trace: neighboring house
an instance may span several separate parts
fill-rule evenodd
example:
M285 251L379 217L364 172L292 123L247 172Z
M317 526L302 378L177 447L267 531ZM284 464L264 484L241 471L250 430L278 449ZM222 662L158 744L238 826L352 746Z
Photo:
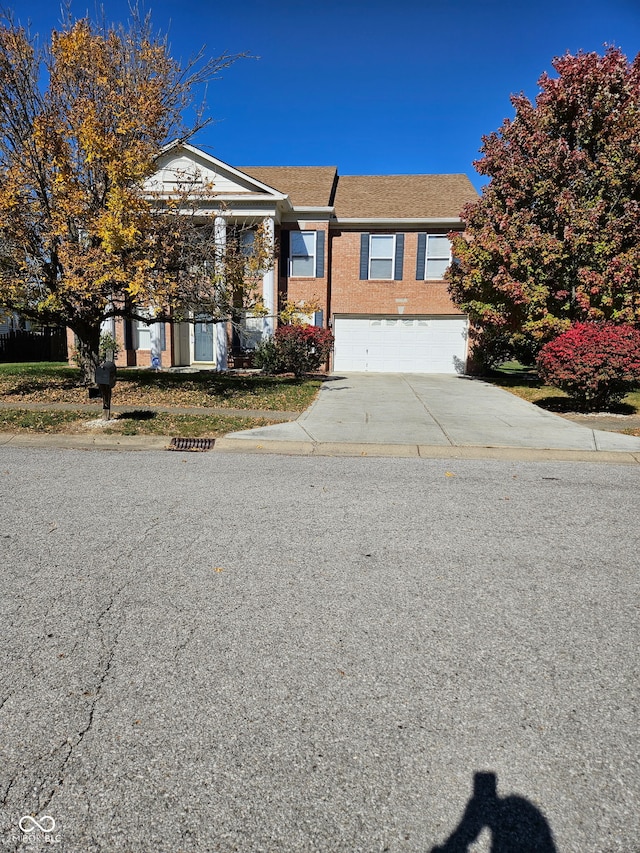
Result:
M22 318L14 312L4 314L0 314L0 335L9 334L7 333L23 330L29 331L31 328L31 324L29 321Z
M168 149L160 160L155 182L169 192L183 174L213 188L210 200L203 204L202 214L215 217L217 239L225 240L225 230L236 222L265 222L278 249L275 266L263 275L262 296L268 317L246 319L240 333L210 322L151 325L126 323L115 328L123 348L118 363L149 365L154 354L164 366L194 366L226 368L232 346L252 346L275 329L279 307L287 300L319 303L315 321L332 327L335 337L333 370L464 373L467 356L467 318L451 303L443 277L452 257L447 232L463 228L458 212L478 195L466 175L417 175L339 176L336 167L233 167L185 143Z

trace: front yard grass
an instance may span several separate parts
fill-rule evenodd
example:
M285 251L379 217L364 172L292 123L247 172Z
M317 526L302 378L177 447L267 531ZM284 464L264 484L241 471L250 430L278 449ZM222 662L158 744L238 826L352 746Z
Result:
M0 432L10 432L82 434L95 430L103 434L146 435L162 435L182 437L219 437L229 432L264 426L274 422L268 415L256 417L232 412L228 414L155 412L152 407L199 408L301 412L311 404L321 384L319 378L299 379L288 376L271 377L260 374L224 374L207 371L192 373L157 372L143 369L119 369L112 399L112 406L135 406L137 410L113 415L107 426L91 424L99 418L99 401L92 400L98 407L91 410L79 408L90 402L86 388L80 384L79 370L64 363L0 364L0 400L6 407L0 408ZM24 404L54 404L68 404L71 409L26 409Z
M236 416L176 414L143 410L117 414L105 425L96 425L97 413L78 410L53 411L49 410L0 409L0 432L21 433L43 433L86 434L91 431L100 434L144 435L161 435L183 437L218 437L230 432L264 426L274 422L266 418Z
M71 426L81 418L89 419L86 412L66 410L62 411L36 411L21 409L0 409L0 432L57 433L70 431Z
M517 362L506 362L481 379L500 386L514 394L545 409L559 413L576 412L575 406L565 392L542 383L539 379L534 369L526 367ZM640 389L636 389L625 396L621 404L613 410L613 414L624 414L631 415L640 413Z
M132 368L119 368L112 399L113 405L233 408L289 411L302 412L311 404L322 382L318 378L298 379L288 376L267 376L260 374L232 374L203 371L196 373L159 372ZM80 384L79 370L62 363L0 364L0 401L9 404L56 402L79 405L89 403L87 389Z

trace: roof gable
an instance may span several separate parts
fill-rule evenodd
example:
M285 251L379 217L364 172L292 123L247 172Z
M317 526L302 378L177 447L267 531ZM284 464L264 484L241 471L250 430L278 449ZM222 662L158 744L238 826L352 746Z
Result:
M212 198L232 196L236 197L281 199L285 195L257 179L186 143L178 143L167 147L160 155L157 161L158 169L146 185L151 192L170 193L183 188L206 189Z

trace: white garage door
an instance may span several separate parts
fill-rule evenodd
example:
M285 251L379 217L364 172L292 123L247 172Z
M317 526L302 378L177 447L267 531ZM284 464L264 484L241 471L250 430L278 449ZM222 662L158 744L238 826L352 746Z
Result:
M378 318L338 318L334 319L335 345L333 371L407 372L422 373L461 373L465 370L467 346L467 318L404 318L400 317Z

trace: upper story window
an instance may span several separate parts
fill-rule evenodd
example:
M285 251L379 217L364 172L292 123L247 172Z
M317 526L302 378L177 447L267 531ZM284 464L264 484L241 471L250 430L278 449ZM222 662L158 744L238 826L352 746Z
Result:
M360 233L360 280L381 280L385 281L402 280L403 272L404 246L404 233L388 234L376 234Z
M280 276L315 278L323 278L325 274L325 230L293 230L283 229L280 235Z
M316 231L291 231L290 236L290 275L293 277L316 277Z
M427 234L419 236L424 238L424 247L419 246L419 255L422 254L424 261L423 274L418 276L418 278L428 280L442 280L446 270L451 262L451 243L446 235L437 235Z
M369 279L392 280L395 254L395 235L370 235L369 260Z

